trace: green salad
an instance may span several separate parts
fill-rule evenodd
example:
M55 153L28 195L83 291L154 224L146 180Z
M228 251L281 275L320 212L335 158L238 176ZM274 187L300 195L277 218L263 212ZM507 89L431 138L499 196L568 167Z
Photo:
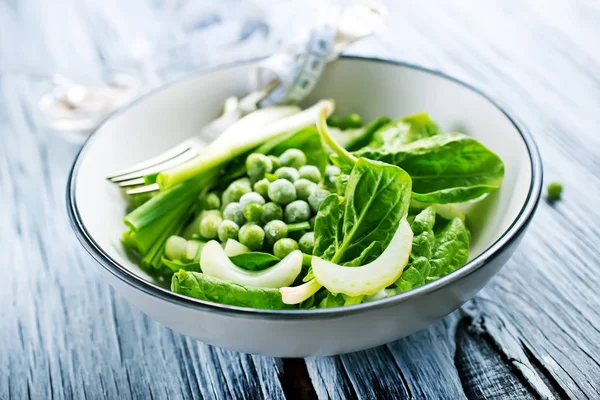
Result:
M477 201L500 186L504 175L504 165L499 157L472 137L456 132L443 132L428 114L422 113L393 120L384 115L365 125L359 114L334 115L334 101L324 100L305 110L292 106L280 106L261 109L245 116L228 129L196 158L184 164L144 178L146 183L157 183L161 190L152 194L129 195L130 212L123 218L126 226L122 241L127 250L137 258L142 268L170 285L171 290L182 295L229 305L267 309L314 309L358 304L408 291L436 280L463 266L469 258L470 233L465 223L464 203Z

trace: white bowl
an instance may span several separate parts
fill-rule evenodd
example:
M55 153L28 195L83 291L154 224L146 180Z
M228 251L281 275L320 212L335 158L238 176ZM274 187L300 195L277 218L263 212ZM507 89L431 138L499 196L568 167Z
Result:
M254 62L243 63L204 73L171 84L143 97L127 108L111 116L91 136L75 161L68 184L68 208L73 227L81 243L103 267L103 274L116 291L148 315L176 331L210 344L245 352L284 357L296 357L337 354L369 348L395 340L419 330L450 313L474 296L504 264L517 247L535 211L541 191L542 173L540 158L531 136L486 96L466 84L437 72L398 62L351 57L345 57L329 66L307 104L322 98L334 98L341 113L357 111L368 121L382 114L395 118L423 111L430 113L445 131L457 130L471 135L499 154L505 164L505 178L500 190L489 196L471 211L472 246L471 259L464 267L437 281L400 295L354 306L329 309L280 311L243 308L203 301L176 294L156 282L128 258L120 242L125 202L116 186L104 179L109 173L155 155L197 132L205 124L217 116L225 97L244 94L248 73Z

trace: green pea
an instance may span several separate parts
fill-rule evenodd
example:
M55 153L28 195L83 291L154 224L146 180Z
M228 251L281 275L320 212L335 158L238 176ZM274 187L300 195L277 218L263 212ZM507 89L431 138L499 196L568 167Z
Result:
M167 240L165 244L165 253L166 257L170 260L177 261L182 261L185 257L187 249L187 241L183 237L172 235Z
M288 231L287 224L280 220L273 220L269 222L264 226L265 237L268 245L272 245L279 240L287 237Z
M252 153L247 157L246 162L246 167L248 176L254 181L258 181L264 177L265 173L272 172L273 168L272 162L270 158L263 154L256 153Z
M201 210L216 210L220 208L221 201L220 200L219 195L213 192L210 192L199 197L198 201L198 205Z
M327 125L331 127L335 127L337 128L341 127L342 123L342 118L336 115L332 115L327 118Z
M219 226L218 231L218 237L221 242L225 243L228 239L232 239L236 240L238 239L239 227L234 221L230 220L223 220Z
M200 223L200 234L203 238L208 239L215 239L218 234L218 228L222 221L222 218L219 216L214 214L210 214L205 216Z
M249 203L251 204L248 204L244 207L243 214L246 220L250 222L259 222L261 219L263 212L263 206L259 204L253 203Z
M303 253L307 254L312 255L314 246L314 232L311 231L304 234L300 239L298 245L299 243L299 248Z
M562 192L563 189L562 184L555 182L551 183L547 186L547 196L550 201L555 201L559 199L560 199Z
M283 166L292 167L297 169L307 164L307 160L306 155L301 150L297 149L288 149L278 157L280 161Z
M288 204L296 199L297 195L294 185L290 181L283 179L279 179L275 181L270 183L268 191L269 198L273 201L279 204L284 205Z
M281 179L285 179L291 182L293 182L298 179L300 178L299 172L295 168L289 167L281 167L275 171L275 175L279 177Z
M362 118L359 114L355 113L351 113L349 114L348 114L343 118L342 123L340 127L343 129L355 129L359 128L363 126L363 122Z
M265 199L259 194L255 192L251 192L245 194L241 197L239 202L243 206L241 207L245 207L249 204L255 204L264 205L265 203Z
M263 178L255 183L253 187L254 191L259 194L265 199L269 196L268 195L269 180L265 178Z
M321 174L319 170L316 166L310 165L305 165L300 168L299 171L300 178L302 178L306 179L315 183L319 183L320 182L322 178Z
M239 233L239 239L240 243L246 246L251 250L256 251L261 249L264 243L265 233L261 227L253 223L247 223L240 228Z
M314 213L317 213L321 204L325 198L331 194L332 193L327 190L323 189L318 189L310 195L308 199L308 202L310 206Z
M243 213L243 208L239 202L233 202L228 204L225 208L223 212L223 219L230 220L234 222L239 226L243 225L246 222Z
M278 204L273 202L268 202L263 207L263 212L261 220L263 223L267 223L273 220L283 220L283 211L282 207Z
M284 238L277 241L274 246L273 251L274 255L279 258L283 259L288 255L295 250L298 250L298 244L295 240L288 238Z
M241 178L231 183L228 188L225 189L222 196L222 205L226 206L230 203L234 202L238 202L243 195L252 191L251 186L250 180L247 178Z
M296 190L297 196L298 199L306 201L311 194L318 189L317 184L307 179L301 178L294 182L294 186Z
M297 200L292 202L285 207L285 218L286 222L290 224L294 223L307 221L311 216L311 212L309 204L305 201L301 200Z
M282 165L278 157L273 155L269 155L268 157L269 157L271 161L273 166L273 170L276 170L282 166Z

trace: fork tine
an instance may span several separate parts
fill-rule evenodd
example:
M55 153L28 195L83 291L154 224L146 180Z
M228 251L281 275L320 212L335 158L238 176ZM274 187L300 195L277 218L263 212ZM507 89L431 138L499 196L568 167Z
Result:
M186 151L181 153L178 155L160 163L154 165L145 169L138 170L134 172L128 174L120 175L111 179L112 182L117 183L134 179L140 178L147 175L160 172L164 170L181 164L185 162L190 160L198 155L198 151L190 147Z
M115 172L107 176L108 179L114 182L119 178L125 175L129 175L161 164L182 154L190 150L190 144L186 141L150 159L145 160L128 168Z
M157 191L159 190L159 186L155 182L155 184L148 185L133 189L126 190L126 194L131 195L147 193Z
M119 183L118 184L119 187L127 187L144 185L145 183L144 178L142 177L133 179L123 181Z

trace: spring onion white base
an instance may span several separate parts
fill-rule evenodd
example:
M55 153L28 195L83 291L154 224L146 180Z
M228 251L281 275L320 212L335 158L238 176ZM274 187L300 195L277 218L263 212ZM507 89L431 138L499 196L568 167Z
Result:
M233 239L228 239L226 243L224 248L225 254L229 257L233 257L240 254L249 252L251 250L246 246Z
M280 288L280 292L282 296L283 303L288 304L298 304L306 300L315 293L322 288L322 285L318 283L315 279L310 280L310 281L298 286L292 287L284 287Z
M412 241L413 233L407 221L403 218L390 243L381 255L371 263L357 267L348 267L336 264L313 256L312 261L313 272L317 282L333 293L342 293L350 296L371 295L392 284L401 276L404 268L407 264L412 247Z
M203 273L209 276L223 280L247 286L269 288L279 288L291 285L300 273L302 268L302 254L298 249L292 252L276 264L264 270L255 272L246 270L237 266L229 259L219 243L213 240L208 242L204 247L201 255L200 266Z

